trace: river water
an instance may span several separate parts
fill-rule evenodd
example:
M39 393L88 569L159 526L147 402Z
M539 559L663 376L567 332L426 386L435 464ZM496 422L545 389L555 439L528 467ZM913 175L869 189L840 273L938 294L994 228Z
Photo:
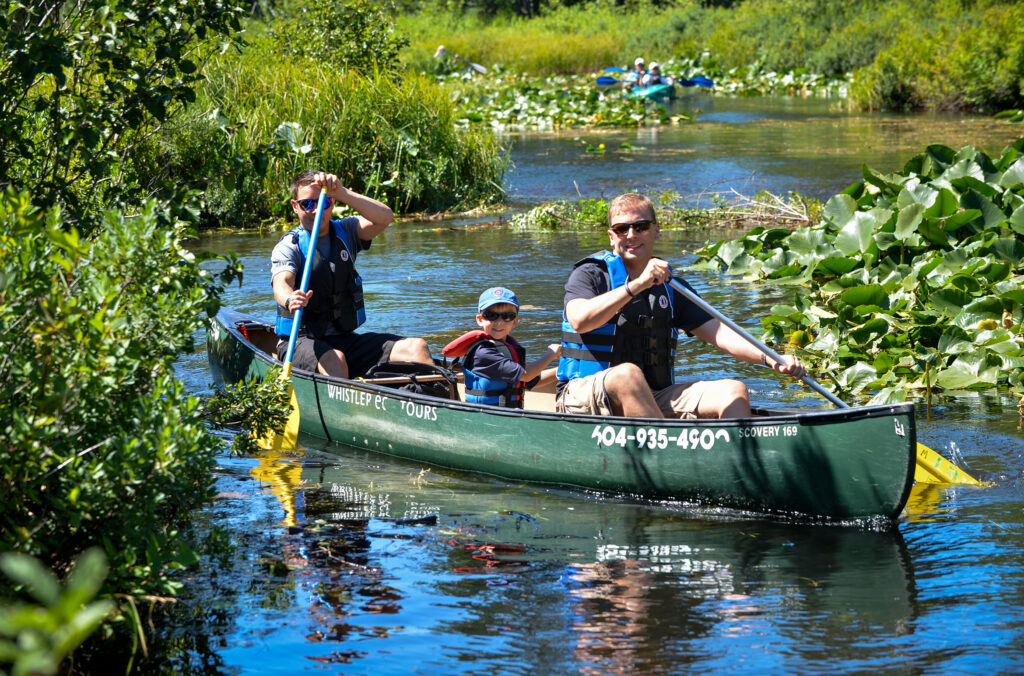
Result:
M157 623L151 667L181 673L516 673L1019 673L1024 670L1024 506L1020 469L1024 439L1015 398L995 393L952 398L919 407L919 439L994 485L986 488L924 487L894 527L814 526L695 505L656 503L545 488L446 471L305 438L306 449L288 454L222 458L217 476L219 499L195 515L196 537L222 545L185 576L187 590L174 612ZM1019 131L985 120L844 115L820 102L706 99L701 123L656 130L509 136L514 167L507 180L516 208L551 199L612 195L624 189L673 190L696 202L705 188L801 192L825 198L858 178L862 163L893 172L930 142L981 145L994 154ZM473 325L476 296L489 285L510 285L524 305L517 336L533 354L557 339L562 286L573 262L608 243L604 233L527 233L467 219L396 224L359 257L370 311L367 328L424 336L435 350ZM226 293L226 305L270 319L269 255L276 238L247 234L204 236L197 249L237 252L246 265L245 281ZM683 341L676 372L739 377L748 382L755 402L827 407L818 396ZM685 275L711 304L750 328L784 292L705 273ZM679 268L690 262L703 233L664 232L657 251ZM202 351L181 358L180 373L194 392L209 391L210 377ZM584 142L619 149L623 140L646 151L585 153ZM524 449L545 440L523 439Z

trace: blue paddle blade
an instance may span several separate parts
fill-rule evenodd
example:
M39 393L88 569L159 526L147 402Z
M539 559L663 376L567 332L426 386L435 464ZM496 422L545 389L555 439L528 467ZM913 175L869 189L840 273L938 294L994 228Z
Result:
M620 83L620 81L613 77L609 76L600 76L596 78L596 84L599 86L610 86L615 85Z
M604 72L608 72L623 73L627 72L627 70L623 68L619 67L608 67L604 69Z
M698 76L688 79L680 79L676 80L676 83L682 86L687 87L695 86L710 87L714 87L714 82L708 78L703 76Z

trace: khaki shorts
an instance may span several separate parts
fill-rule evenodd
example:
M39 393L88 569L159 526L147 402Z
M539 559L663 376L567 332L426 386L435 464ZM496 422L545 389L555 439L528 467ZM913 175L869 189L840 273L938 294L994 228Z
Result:
M604 380L607 370L593 375L569 381L556 401L556 412L610 416L614 415L604 386ZM704 381L676 384L652 393L665 418L695 419L701 399L709 383Z

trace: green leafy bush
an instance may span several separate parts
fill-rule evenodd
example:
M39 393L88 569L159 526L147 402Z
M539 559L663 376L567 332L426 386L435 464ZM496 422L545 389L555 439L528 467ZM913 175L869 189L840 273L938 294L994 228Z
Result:
M398 74L398 53L408 44L408 39L396 32L388 4L371 3L367 0L315 0L301 3L288 18L271 24L270 32L278 52L317 61L369 72L379 69Z
M167 573L195 559L178 538L177 524L198 503L209 498L214 455L223 445L204 425L199 404L172 372L177 354L193 348L193 338L204 316L217 310L220 285L240 274L232 260L218 279L199 267L200 262L180 246L181 234L170 215L149 202L140 216L128 217L110 210L89 240L64 223L58 208L44 213L32 207L28 195L8 191L0 195L0 387L0 426L5 441L0 447L0 549L32 555L61 575L76 555L90 547L101 546L111 566L107 593L172 595L178 587Z
M752 279L797 287L792 303L776 305L762 323L766 340L799 348L816 372L847 392L876 391L875 402L900 400L913 391L991 388L1003 384L1024 392L1024 142L1021 138L995 159L969 146L958 151L937 144L909 161L901 173L883 175L864 167L864 180L826 202L822 223L795 231L757 228L739 240L718 242L704 247L700 266L720 269Z
M102 211L113 204L139 205L147 193L165 187L151 183L151 176L139 176L131 163L136 149L150 133L194 98L202 61L211 40L229 36L239 29L240 6L230 0L167 0L157 3L119 3L108 0L85 0L71 4L33 0L9 4L9 10L0 13L0 128L0 188L10 186L30 192L38 205L61 204L67 221L88 228L102 220Z

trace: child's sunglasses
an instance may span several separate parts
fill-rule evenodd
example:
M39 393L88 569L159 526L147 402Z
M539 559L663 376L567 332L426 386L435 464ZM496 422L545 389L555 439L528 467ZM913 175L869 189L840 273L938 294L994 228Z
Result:
M309 212L315 210L318 200L319 199L303 199L297 201L297 203L303 211ZM332 205L332 199L328 197L325 197L324 202L324 209L329 209Z
M611 226L610 230L620 237L627 235L631 227L636 233L642 233L648 231L655 221L647 220L639 220L631 223L622 223Z
M512 311L502 312L498 312L490 310L485 310L480 314L486 321L496 321L499 317L507 322L513 321L517 316L517 312Z

